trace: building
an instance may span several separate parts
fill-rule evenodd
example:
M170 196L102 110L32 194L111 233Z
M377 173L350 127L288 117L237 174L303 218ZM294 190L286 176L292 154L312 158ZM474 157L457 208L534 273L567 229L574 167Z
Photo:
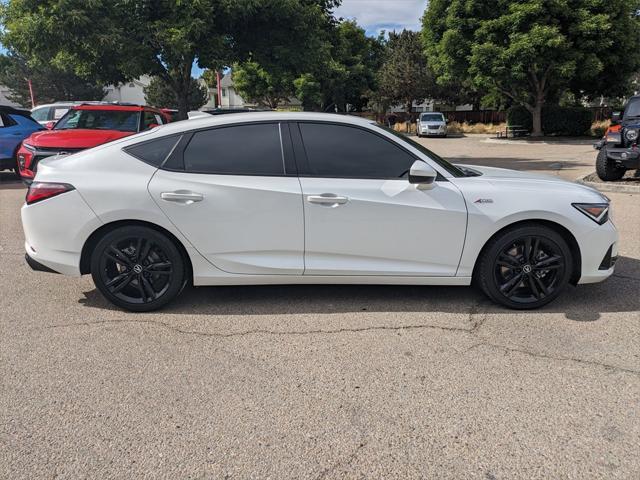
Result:
M147 75L144 75L139 78L128 82L117 85L110 85L105 88L105 95L103 101L111 102L130 103L142 105L146 105L144 90L151 82L151 77Z

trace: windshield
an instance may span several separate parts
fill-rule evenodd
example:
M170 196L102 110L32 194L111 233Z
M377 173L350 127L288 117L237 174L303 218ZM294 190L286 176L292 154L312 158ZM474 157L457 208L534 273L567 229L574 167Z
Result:
M58 122L54 128L56 130L79 129L108 130L113 130L125 132L137 132L139 125L139 118L140 112L136 111L108 110L78 110L71 110L62 118Z
M628 103L624 112L624 118L636 117L640 116L640 98L637 98L632 100Z
M432 113L428 113L424 114L425 113L421 114L420 118L422 122L440 122L444 121L443 115L439 113L436 114Z
M394 135L395 136L404 143L408 144L415 148L435 162L449 172L453 177L466 177L465 173L459 168L440 157L419 143L404 135L396 131L385 126L377 125L379 127Z

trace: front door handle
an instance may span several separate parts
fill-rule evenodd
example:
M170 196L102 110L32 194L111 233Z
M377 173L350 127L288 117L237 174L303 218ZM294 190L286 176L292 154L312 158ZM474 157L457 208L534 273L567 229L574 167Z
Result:
M189 191L179 190L180 191L168 192L162 192L160 196L163 200L171 202L180 203L188 205L201 201L205 198L202 194Z
M345 204L349 201L349 197L339 196L329 193L324 193L320 195L308 195L306 200L310 203L321 205L325 206L334 207Z

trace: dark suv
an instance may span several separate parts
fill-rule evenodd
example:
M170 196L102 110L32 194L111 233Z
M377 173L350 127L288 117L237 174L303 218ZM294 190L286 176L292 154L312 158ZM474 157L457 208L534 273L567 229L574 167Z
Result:
M611 124L602 140L593 146L599 150L596 162L596 171L600 179L608 181L621 179L627 170L634 169L640 169L640 150L638 150L638 143L640 131L640 96L634 96L626 103L623 114L617 112L612 115Z

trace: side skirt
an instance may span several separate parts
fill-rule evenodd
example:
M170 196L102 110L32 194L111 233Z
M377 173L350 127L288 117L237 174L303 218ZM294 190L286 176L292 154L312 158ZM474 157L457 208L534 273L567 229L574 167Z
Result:
M400 276L311 276L305 275L301 276L283 275L231 275L227 276L207 277L194 277L194 286L252 285L297 284L360 284L383 285L431 285L454 286L467 286L471 284L471 277L422 277Z

